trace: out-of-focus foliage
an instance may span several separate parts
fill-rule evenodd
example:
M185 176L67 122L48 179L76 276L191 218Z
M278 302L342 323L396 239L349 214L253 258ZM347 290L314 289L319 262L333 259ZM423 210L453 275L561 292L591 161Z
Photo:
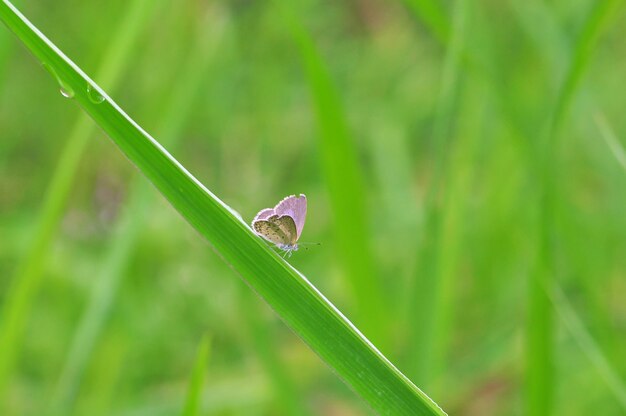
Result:
M314 44L339 98L363 191L354 210L364 216L363 245L369 251L372 279L383 290L355 289L354 265L359 253L346 249L334 209L340 196L329 184L341 173L328 168L315 98L316 90L288 13L276 2L231 1L219 4L227 23L212 17L208 1L160 2L134 41L138 46L126 61L113 98L156 138L175 135L176 145L167 148L195 175L246 219L290 193L306 193L310 208L302 241L322 242L289 258L360 328L376 327L383 353L451 414L523 414L525 406L542 406L526 398L528 368L543 361L528 354L528 338L542 322L529 321L529 283L535 274L544 232L549 234L549 271L544 290L556 283L564 295L553 297L543 317L553 322L542 354L550 359L553 389L546 397L553 414L624 413L626 293L626 177L593 117L602 113L619 140L626 136L621 81L626 65L622 30L626 15L619 7L607 12L592 39L583 37L597 10L593 1L399 1L299 2L293 10ZM58 229L44 257L41 277L15 343L16 357L1 390L3 414L38 414L56 408L79 415L181 414L201 337L210 333L211 352L202 394L202 408L206 414L369 414L367 407L259 300L152 188L139 192L133 184L144 181L106 137L97 130L90 138L73 179ZM0 306L10 305L11 286L34 240L46 193L80 109L59 94L58 86L3 27L0 36ZM24 13L89 74L97 72L130 2L116 0L105 2L21 2ZM82 375L68 388L66 372L92 298L107 289L110 302L95 330L94 345L86 353ZM191 76L190 65L203 70L191 108L170 108ZM586 63L565 105L557 101L583 41ZM136 240L122 269L107 258L128 232ZM384 312L373 326L362 304L370 295ZM113 289L98 284L109 269L116 270L117 284ZM554 111L564 111L558 131L549 132ZM141 217L143 223L135 233L124 219ZM550 190L550 215L543 217L545 190ZM547 187L539 171L548 165L552 184ZM213 23L226 25L222 32L201 29ZM216 37L215 42L199 43L199 36Z

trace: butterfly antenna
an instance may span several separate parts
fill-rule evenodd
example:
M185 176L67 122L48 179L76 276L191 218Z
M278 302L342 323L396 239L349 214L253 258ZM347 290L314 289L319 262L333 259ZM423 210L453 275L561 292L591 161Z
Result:
M319 246L322 244L319 242L303 242L299 243L300 246L304 246L315 245ZM308 247L302 247L306 250L308 250Z

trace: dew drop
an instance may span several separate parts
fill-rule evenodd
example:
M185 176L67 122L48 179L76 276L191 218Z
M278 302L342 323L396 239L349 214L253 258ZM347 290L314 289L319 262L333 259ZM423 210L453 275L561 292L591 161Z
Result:
M103 102L105 98L96 88L89 84L87 86L87 93L90 101L95 104L99 104Z
M49 65L44 63L42 65L51 76L55 79L59 86L61 95L66 98L73 98L75 94L73 89L57 75L56 71Z
M61 95L66 98L73 98L74 94L73 90L64 88L65 87L61 87L60 90Z

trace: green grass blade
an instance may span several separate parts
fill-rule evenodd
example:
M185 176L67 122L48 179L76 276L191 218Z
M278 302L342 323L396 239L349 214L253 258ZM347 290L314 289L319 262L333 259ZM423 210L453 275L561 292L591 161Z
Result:
M305 416L310 414L304 403L298 388L298 384L292 380L287 372L284 368L278 353L279 348L273 340L271 334L264 325L263 319L260 318L259 309L257 303L252 300L252 295L247 288L242 286L240 300L243 317L249 329L257 355L273 385L274 392L282 414L297 416Z
M594 3L590 12L576 41L572 57L570 59L569 67L560 88L550 126L550 134L554 137L556 136L566 113L569 107L583 75L590 61L595 46L600 35L605 29L616 11L622 4L622 0L608 0Z
M6 0L0 3L0 18L39 60L51 68L65 87L73 90L75 99L124 153L194 228L209 241L217 253L261 296L268 302L285 322L362 397L380 414L397 415L430 415L443 414L442 410L404 376L301 274L287 263L267 245L257 237L239 215L208 190L162 147L133 121L88 77ZM94 91L101 95L105 100L93 100Z
M601 349L586 329L570 303L560 287L554 286L551 290L547 288L552 302L559 316L582 350L592 363L624 412L626 412L626 385L613 368L603 353Z
M71 342L66 360L61 373L51 407L55 413L66 414L80 383L95 344L103 328L117 294L117 289L125 273L146 220L145 212L148 211L153 199L153 191L141 178L137 178L132 184L128 203L120 219L97 278L94 283L88 303ZM224 27L222 14L217 13L217 19L201 19L196 37L198 41L185 65L186 70L179 76L181 80L170 102L163 118L163 124L159 129L163 142L171 146L176 145L188 114L192 108L203 81Z
M539 190L539 214L537 222L537 250L535 267L530 276L528 295L528 305L526 358L527 362L526 387L526 410L529 414L540 415L550 414L552 406L554 386L553 333L553 321L551 301L544 288L550 286L555 274L555 256L554 249L556 232L555 227L558 185L556 181L557 167L557 153L560 129L589 62L597 39L605 27L620 1L612 0L594 4L575 43L567 71L558 92L555 104L547 122L547 131L542 143L536 148L537 154L539 178L537 182Z
M204 383L207 365L209 360L210 346L209 338L205 335L202 339L199 346L194 367L190 381L184 408L181 414L183 416L195 416L200 414L202 391Z
M4 75L7 67L8 57L11 52L10 47L12 44L9 38L9 34L4 31L0 32L0 94L4 93L3 92L5 82L4 81ZM8 141L4 141L0 146L0 171L2 171L5 163L6 163L6 158L9 152L5 150L5 146L9 146Z
M12 43L10 41L8 33L4 32L0 34L0 89L2 86L2 82L4 78L4 73L6 69L7 65L8 59L7 59L11 51L11 47Z
M127 369L126 365L127 351L123 339L116 334L111 334L111 336L105 338L101 345L99 353L99 360L93 363L93 375L89 381L88 393L81 395L80 400L73 412L69 411L63 414L98 416L104 416L111 415L119 405L119 401L120 385L124 383L124 380L127 375Z
M595 115L595 121L597 126L601 133L602 138L604 139L611 152L621 167L626 171L626 151L616 136L613 130L610 126L606 119L600 112Z
M0 325L0 391L2 391L13 368L19 349L20 337L40 283L46 255L62 215L64 203L71 187L72 177L86 143L86 139L90 129L90 122L87 117L81 116L75 125L70 135L69 141L62 154L57 168L46 193L43 210L36 227L35 239L30 245L24 259L19 265L8 292L7 301L3 306L2 321Z
M426 214L424 232L429 237L421 239L423 243L419 253L418 276L415 277L414 288L411 292L413 299L409 314L414 322L411 334L410 348L412 359L411 367L416 378L427 385L434 379L442 366L445 354L449 314L452 299L453 279L454 257L451 240L456 231L450 228L457 214L451 211L444 212L442 208L452 208L452 204L443 203L449 196L450 178L456 168L449 163L448 156L454 147L451 138L455 103L458 92L462 60L463 40L466 35L467 1L459 0L454 5L454 19L452 29L452 38L448 47L442 73L441 86L432 137L435 163L433 180L429 187L425 203Z
M541 243L538 263L531 275L528 292L528 305L526 337L526 409L529 414L546 415L551 412L554 376L553 358L552 354L553 344L552 336L553 332L552 311L549 299L538 279L544 280L551 274L552 270L548 269L550 261L546 252L550 248ZM541 236L539 240L546 240L546 236Z
M404 0L404 2L412 11L416 15L423 21L430 31L434 34L438 41L445 45L448 43L450 35L450 22L448 17L445 12L441 3L439 0Z
M366 209L364 178L358 161L357 150L349 131L338 93L333 83L328 70L311 37L302 24L297 10L285 2L281 2L282 10L293 37L297 44L305 69L314 104L318 129L318 143L321 156L322 166L334 217L334 227L356 303L356 320L363 323L364 333L378 343L386 342L383 322L385 302L381 283L377 275L371 250Z
M34 238L27 253L18 268L7 298L7 302L3 307L0 343L0 391L2 390L13 367L19 348L19 339L39 286L47 255L62 216L78 165L90 135L94 130L94 126L87 116L81 114L76 123L71 129L68 140L63 150L47 191L39 219L35 229ZM129 13L121 23L119 33L114 39L97 77L106 85L114 88L119 80L133 45L150 12L158 3L147 0L135 0L129 9ZM65 89L70 88L61 81L59 87Z

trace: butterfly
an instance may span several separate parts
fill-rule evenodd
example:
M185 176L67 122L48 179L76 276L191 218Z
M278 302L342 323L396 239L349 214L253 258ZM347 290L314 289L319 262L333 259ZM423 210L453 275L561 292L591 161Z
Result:
M292 195L287 197L282 200L273 208L267 208L260 211L253 220L251 225L256 234L268 241L275 244L278 248L284 251L286 255L291 256L292 252L297 251L299 247L297 242L304 226L307 208L307 199L303 193L298 196Z

